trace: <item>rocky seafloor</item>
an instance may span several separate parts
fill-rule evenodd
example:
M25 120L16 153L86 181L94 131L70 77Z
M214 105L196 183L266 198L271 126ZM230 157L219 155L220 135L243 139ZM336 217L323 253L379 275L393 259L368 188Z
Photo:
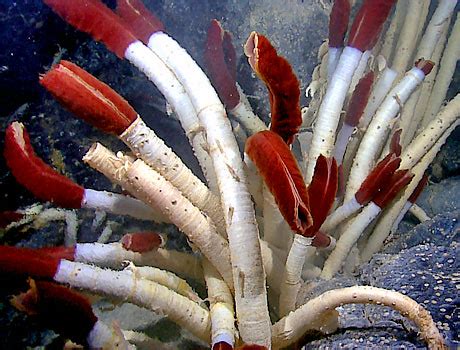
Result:
M19 120L26 125L37 153L49 163L84 187L112 190L110 183L79 161L93 142L97 140L114 149L122 148L120 142L97 131L61 108L38 84L38 75L48 70L52 63L62 58L75 62L111 86L129 101L155 131L200 175L186 138L176 121L165 116L167 108L161 95L146 78L127 62L120 60L86 35L75 31L56 16L39 0L8 1L2 0L0 4L0 30L2 34L0 56L0 137L3 141L5 127L13 120ZM433 219L420 224L409 213L382 252L378 254L354 276L341 277L304 290L300 299L337 287L358 284L366 284L398 290L415 299L430 311L439 328L453 348L460 345L458 331L460 327L459 312L459 223L460 163L459 150L460 130L456 130L430 168L430 182L417 202ZM252 73L242 51L242 46L252 29L264 33L291 63L301 82L302 91L308 85L316 60L317 49L327 34L327 12L320 1L229 1L151 0L145 2L163 20L168 31L201 63L203 43L210 19L217 18L233 34L238 57L238 73L239 81L259 115L268 120L269 105L265 87ZM387 348L412 349L425 347L417 336L417 330L404 318L389 309L377 306L347 306L340 309L341 329L328 337L312 335L307 340L307 349L356 348ZM2 279L0 287L0 349L20 349L31 347L62 348L63 339L9 306L9 297L24 285ZM152 327L152 314L136 309L136 317L128 317L131 309L114 307L112 312L104 312L101 316L119 320L124 328L146 329L149 334L182 349L197 349L197 344L187 338L177 326L161 318ZM62 244L63 223L53 223L39 230L11 231L1 237L2 244L16 244L33 247ZM36 200L16 182L0 159L0 210L15 210L32 204ZM134 220L109 216L107 220L114 221L112 240L117 240L125 231L142 228L161 229L165 228ZM94 241L101 232L91 228L94 213L82 210L77 213L80 221L79 242ZM186 241L176 230L168 228L170 247L185 249ZM458 92L458 72L451 87L450 98ZM100 301L99 308L107 311L107 305Z

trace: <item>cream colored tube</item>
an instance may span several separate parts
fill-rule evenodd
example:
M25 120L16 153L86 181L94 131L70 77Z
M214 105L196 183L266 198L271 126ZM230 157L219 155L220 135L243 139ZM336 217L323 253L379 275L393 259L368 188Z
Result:
M231 275L230 255L227 241L215 231L214 225L188 199L183 196L179 190L141 160L132 161L120 153L111 162L117 170L117 176L120 182L124 181L126 185L135 196L156 210L160 211L164 215L181 230L216 267L230 287L233 288L233 282ZM107 152L102 146L98 148L92 147L85 157L87 159L105 159L97 155L96 151ZM98 163L94 163L93 166L98 170Z
M209 148L218 180L219 187L229 242L232 262L238 327L242 340L247 343L251 343L270 347L270 328L265 281L258 234L253 206L247 186L241 157L233 134L223 106L206 76L184 49L179 46L174 40L164 33L158 32L152 35L149 40L149 46L175 74L187 92L198 114L201 124L205 128Z
M394 48L396 47L397 37L398 36L404 21L406 19L407 5L408 3L405 1L397 1L396 4L394 14L392 18L389 26L384 36L383 43L382 47L379 53L381 55L389 62L391 62L394 54Z
M419 27L419 23L421 20L425 21L421 17L423 13L424 4L427 0L413 0L408 2L407 7L407 12L409 15L404 18L395 51L392 63L392 69L398 72L398 79L410 68L409 63L417 42L416 40L419 34L417 30Z
M173 291L190 299L206 309L204 302L187 282L187 281L179 277L171 272L154 267L148 266L136 266L131 263L125 268L136 275L136 277L146 279L164 286Z
M93 243L80 243L76 245L74 259L77 261L97 265L103 267L109 267L119 269L126 261L130 261L136 265L153 266L170 271L181 276L199 281L203 281L203 272L200 261L192 255L177 251L160 248L156 250L145 253L138 253L124 249L120 243L111 243L107 244Z
M376 217L381 212L381 208L371 201L348 225L346 229L338 240L335 248L325 262L320 277L328 280L332 278L340 269L345 260L349 254L352 248L356 243L364 230Z
M447 349L442 336L438 330L429 312L412 299L400 293L380 288L368 286L356 286L347 288L331 290L311 300L273 325L272 330L272 340L274 349L284 348L299 339L307 331L311 329L319 329L325 332L326 324L322 330L317 321L323 319L325 315L333 309L346 304L375 304L388 306L398 311L403 315L414 322L419 328L420 336L427 344L430 349Z
M233 297L228 287L214 267L204 258L203 265L204 275L208 293L208 299L210 303L211 331L211 348L217 343L224 342L234 347L236 335L234 313L234 308Z
M268 129L263 121L254 113L250 104L247 98L239 84L237 82L236 86L240 97L240 102L232 109L228 112L234 117L241 122L244 127L248 132L251 135L260 131Z
M278 207L275 202L274 197L265 185L263 188L263 227L264 225L263 234L264 232L263 239L272 246L277 248L287 253L291 246L293 239L293 234L289 226L284 218L281 214Z
M302 272L306 257L309 249L316 249L311 247L312 237L304 237L298 234L295 234L291 248L287 257L283 280L280 290L279 309L280 316L282 317L295 309L298 293L300 289L302 281Z
M170 148L143 122L141 118L137 118L119 137L130 147L134 154L159 173L180 191L187 198L196 206L209 216L214 223L219 233L225 236L225 223L220 204L219 198L211 192L201 180L197 177L191 171L174 152L171 148Z
M187 237L209 260L217 269L231 289L233 289L233 282L231 272L230 254L229 250L228 243L222 236L218 234L209 219L204 216L197 207L181 195L180 191L178 190L141 160L136 160L126 171L126 176L136 190L135 195L146 203L160 211L170 219Z
M446 94L456 68L456 64L460 57L460 13L459 13L452 29L452 31L440 62L440 67L429 99L427 103L427 107L423 117L423 120L421 126L424 127L428 125L435 117L441 108L446 96Z
M415 59L423 59L428 60L432 59L435 48L440 39L441 35L445 31L449 24L449 19L451 16L457 2L454 0L440 0L436 9L426 28L425 32L420 41L417 51L415 55ZM408 135L406 138L407 127L411 122L412 118L420 96L420 90L414 94L407 103L405 108L402 113L401 118L401 123L403 130L401 137L402 143L404 145L411 141Z
M58 282L68 284L73 287L80 288L128 301L158 313L166 315L171 320L201 339L209 343L210 339L210 321L209 312L194 302L187 298L172 291L165 287L154 282L139 278L134 274L128 271L115 271L75 262L62 260L53 279Z
M400 137L401 139L401 144L403 148L407 146L414 136L426 110L427 104L433 88L434 83L437 78L437 74L439 66L439 62L446 43L448 26L444 26L444 29L436 45L430 60L435 63L431 72L424 80L420 88L414 94L418 94L418 99L415 104L415 99L409 99L409 103L405 109L403 109L401 117L400 128L403 130ZM407 118L412 112L410 119Z
M401 162L400 169L410 169L432 148L437 141L446 131L460 116L460 94L457 94L438 114L436 118L430 122L410 144L403 152L401 156Z

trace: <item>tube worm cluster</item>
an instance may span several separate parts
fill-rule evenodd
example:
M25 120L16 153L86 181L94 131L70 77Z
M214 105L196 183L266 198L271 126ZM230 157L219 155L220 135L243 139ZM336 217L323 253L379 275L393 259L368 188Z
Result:
M92 208L140 219L175 224L200 254L193 255L166 249L161 234L149 232L129 233L116 243L79 243L73 246L34 249L0 246L0 273L30 279L30 290L14 298L13 305L29 314L58 322L49 325L78 343L94 348L134 347L131 334L98 321L86 299L58 283L138 304L168 317L213 349L277 349L291 345L310 329L330 333L338 328L336 307L349 303L385 304L403 313L420 327L420 336L433 349L445 348L444 341L429 313L413 300L394 291L365 286L332 290L298 307L299 288L311 278L332 279L352 254L359 254L354 261L368 261L415 200L426 182L425 170L459 121L460 105L458 95L440 111L428 110L419 128L396 130L400 113L409 113L404 104L412 99L437 62L433 54L441 25L447 27L456 2L441 0L431 20L418 8L420 22L414 24L421 33L427 19L425 34L419 36L420 51L407 44L409 28L395 21L382 33L395 0L364 0L346 34L352 6L348 0L335 0L330 17L328 55L317 69L324 93L316 94L302 120L299 82L287 60L279 55L266 36L252 31L243 48L252 69L268 88L272 119L268 128L253 111L237 81L236 66L238 51L233 48L231 36L216 19L210 22L203 54L210 80L182 47L164 31L163 23L138 0L118 0L115 12L98 0L43 0L66 22L105 44L107 48L142 71L164 95L184 129L205 176L206 183L197 178L182 160L150 129L135 110L110 87L71 62L63 60L40 77L40 83L69 111L99 129L120 138L132 153L115 153L96 142L82 160L128 191L129 196L83 188L57 172L37 156L23 123L12 122L6 130L4 157L14 177L38 199L65 208ZM392 48L411 47L414 66L398 58L391 67ZM226 110L248 137L244 150L240 150ZM192 278L206 284L207 295L198 295L187 281ZM68 332L68 315L83 320L80 332ZM360 235L375 222L374 228L360 249L355 248ZM298 136L301 126L313 126L310 139ZM20 220L22 215L5 215L3 221ZM298 160L292 150L299 142L302 153ZM320 248L325 261L311 258ZM269 316L269 306L278 318L273 325ZM262 213L258 223L253 201ZM455 25L450 36L457 37L459 25ZM345 194L337 190L346 182ZM396 17L405 5L398 5ZM62 316L62 304L68 312Z

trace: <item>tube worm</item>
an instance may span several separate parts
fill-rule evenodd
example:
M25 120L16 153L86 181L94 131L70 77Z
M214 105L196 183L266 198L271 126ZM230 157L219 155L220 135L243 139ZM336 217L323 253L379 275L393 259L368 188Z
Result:
M354 72L358 65L364 51L368 50L375 41L379 34L382 26L386 19L395 0L378 0L376 1L365 1L358 12L350 30L347 47L345 47L341 55L335 71L330 81L325 95L322 101L314 128L313 137L309 153L307 158L308 160L305 177L307 184L311 181L317 157L322 154L328 157L332 154L335 139L335 135L343 104L349 88Z
M370 260L374 254L380 250L389 234L394 222L398 217L406 202L410 195L412 194L418 183L448 137L456 127L460 126L460 120L456 119L448 126L436 141L423 152L415 165L411 168L411 172L415 174L414 180L409 185L399 200L395 203L384 213L377 223L361 254L361 261L366 262Z
M20 221L25 215L26 214L16 211L11 211L7 210L9 211L4 211L0 212L0 229L2 229L6 228L12 223L14 223Z
M205 258L203 264L204 275L210 304L211 332L211 346L212 350L232 350L235 344L236 333L234 315L234 308L233 297L228 287L216 270Z
M356 153L360 143L371 120L381 103L390 91L397 76L397 72L385 66L379 76L377 80L373 86L372 91L362 115L355 133L348 143L344 157L342 171L344 175L343 178L347 177L349 173ZM385 65L387 61L383 60Z
M122 195L108 192L85 189L53 169L34 153L29 136L23 124L18 122L14 122L8 126L6 132L4 154L7 164L16 180L23 186L33 193L38 199L51 202L66 208L87 208L98 209L121 215L126 215L145 220L155 220L163 223L163 217L138 200Z
M353 163L348 180L345 196L345 201L349 200L356 192L360 185L372 168L373 164L386 140L388 132L390 128L392 119L398 116L398 113L411 94L423 80L433 67L432 61L420 60L415 65L399 82L389 93L382 103L367 129L361 142Z
M330 279L338 272L346 258L364 230L380 213L412 179L413 175L406 170L397 170L392 176L390 180L378 193L372 200L350 223L337 242L335 248L326 260L322 271L320 277L324 279Z
M77 116L103 131L117 135L128 145L134 153L166 178L197 206L210 216L221 234L225 234L225 225L223 215L219 207L219 200L191 171L173 151L142 120L129 103L108 86L73 63L67 61L63 61L40 78L40 83L62 104Z
M92 349L105 349L114 348L135 349L124 339L120 330L114 329L108 326L97 318L94 314L88 300L80 294L66 287L51 282L29 279L29 289L25 292L15 296L10 300L13 306L29 315L39 319L41 323L63 335L68 337L73 341L79 344ZM74 327L76 323L79 327Z
M427 103L427 107L422 120L421 125L422 128L428 125L436 116L441 108L454 73L456 68L456 64L460 56L460 13L457 13L457 17L447 44L440 62L440 67L429 99Z
M433 54L438 43L441 39L441 35L444 35L444 40L451 17L457 3L456 1L448 0L440 0L427 26L418 46L417 52L415 54L415 59L423 59L430 60L434 59ZM413 135L405 134L409 132L409 127L413 121L414 115L413 115L421 94L421 90L418 90L409 100L406 106L402 112L401 119L401 126L403 130L402 141L403 139L403 146L407 145L411 140ZM417 116L417 120L413 122L417 126L422 116Z
M256 32L252 32L249 37L244 47L244 51L252 68L256 73L260 79L264 81L269 91L269 95L271 111L271 123L270 130L278 134L288 144L292 143L295 135L299 130L302 120L300 108L300 92L299 83L288 61L279 55L266 37Z
M334 157L339 165L341 165L346 148L349 140L356 127L358 124L366 106L371 92L371 88L374 81L374 75L373 71L369 71L363 78L361 78L354 90L347 108L346 116L344 122L337 135L334 152Z
M303 233L313 224L309 209L309 202L308 191L296 161L287 145L281 137L272 131L262 131L248 138L245 149L246 154L249 156L256 166L270 191L273 195L281 213L291 228L294 232Z
M334 159L327 159L321 155L317 160L313 179L308 189L308 197L315 200L315 205L310 205L310 211L313 221L312 225L303 232L296 232L294 239L287 257L283 282L281 285L281 290L279 302L280 315L283 316L295 309L295 305L302 280L302 271L305 259L312 247L332 248L336 241L319 230L333 204L337 189L338 177L337 164Z
M425 1L419 0L408 2L406 12L411 15L406 16L403 22L394 51L395 53L392 63L392 69L398 72L399 78L402 76L407 69L414 52L417 42L417 38L420 33L418 32L419 22L425 22L425 18L422 17L424 12L423 9Z
M232 261L237 319L239 332L244 342L269 346L270 342L269 326L270 326L263 268L255 216L246 182L243 166L239 151L223 106L208 79L196 63L180 45L165 33L153 30L148 41L148 46L156 56L160 58L175 75L189 96L192 103L198 113L201 124L206 131L207 141L217 177L223 210L226 221ZM139 61L143 56L143 48L137 44L132 44L127 52L127 58ZM150 66L142 65L145 70L152 70L157 68ZM241 254L241 246L245 247L246 254Z
M95 243L79 243L72 247L63 247L41 248L35 251L41 252L47 256L90 264L94 264L103 267L108 267L118 269L127 261L130 261L137 266L153 266L165 270L171 271L178 275L197 280L203 280L203 273L200 261L192 255L174 250L167 250L163 248L159 248L142 253L129 250L124 248L122 243L111 243L107 244Z
M389 63L392 62L395 47L397 38L402 26L404 20L406 16L407 4L406 2L397 1L396 3L394 12L388 27L381 40L382 42L379 54L385 58Z
M124 249L129 250L134 252L143 253L148 252L163 246L164 245L164 241L163 237L159 234L155 232L137 232L125 234L120 241Z
M134 273L138 278L142 278L159 284L166 287L171 290L199 304L203 308L207 309L203 301L188 283L187 281L168 271L163 270L155 267L149 266L135 266L134 264L130 263L125 269Z
M435 119L433 119L405 149L401 156L402 161L401 166L408 169L412 168L425 155L446 132L459 118L460 114L460 94L457 94L437 115Z
M330 13L329 22L328 52L328 67L327 69L328 81L334 72L341 53L343 49L345 36L348 28L349 19L351 7L349 0L335 0Z
M322 230L329 231L333 230L342 222L362 208L362 207L370 202L374 196L386 186L392 175L399 166L401 161L399 157L396 157L394 153L390 153L381 161L373 169L363 182L358 190L353 197L334 210L321 227Z
M210 340L210 327L209 312L191 300L157 283L139 277L134 273L126 270L120 271L114 271L54 257L49 257L32 249L25 250L20 248L0 246L0 272L6 274L25 275L52 279L59 283L67 284L73 287L83 289L128 301L156 312L161 312L167 315L171 320L206 342Z
M85 157L97 171L101 163L103 168L107 158L111 158L111 163L116 170L119 181L127 186L136 197L162 213L184 233L210 261L217 269L232 290L232 280L229 248L226 239L218 234L210 219L203 214L174 186L140 159L133 162L128 159L120 152L116 155L101 145L97 147L92 147L85 156Z
M435 83L439 67L439 63L444 50L447 39L447 35L449 30L449 26L443 26L443 30L436 44L430 59L435 65L431 73L423 82L421 86L414 95L414 100L408 99L407 108L404 108L402 113L400 125L401 129L405 127L405 131L402 138L404 148L409 143L415 135L424 113L427 107L427 103L432 92L434 83ZM402 117L406 118L406 117L412 115L407 126L407 120L403 123ZM415 95L419 99L415 102Z
M208 28L204 57L210 78L219 95L229 112L238 119L251 134L267 129L265 125L253 112L246 97L236 81L236 53L232 43L231 34L223 29L219 21L213 19Z
M229 48L228 43L228 32L224 31L219 21L213 19L208 28L204 57L211 79L219 95L228 109L234 109L239 102L239 95L236 86L236 56L234 51L224 51L224 42Z
M414 322L419 328L420 332L420 336L427 344L429 349L447 349L445 342L429 312L412 299L398 292L370 286L355 286L346 288L328 291L315 298L310 300L295 311L284 317L272 326L272 337L273 347L277 349L284 348L298 340L307 330L319 330L324 333L333 333L337 328L337 324L327 324L327 321L337 319L332 314L331 310L336 314L335 308L348 304L372 304L388 306L396 310Z

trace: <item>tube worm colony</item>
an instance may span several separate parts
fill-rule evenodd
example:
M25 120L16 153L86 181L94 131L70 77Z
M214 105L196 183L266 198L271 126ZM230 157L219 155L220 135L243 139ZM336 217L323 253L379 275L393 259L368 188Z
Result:
M253 348L264 349L288 347L310 330L332 333L338 328L336 307L349 303L383 304L394 308L418 324L421 337L431 349L445 348L444 341L429 313L413 300L394 291L365 286L333 290L298 306L298 293L305 276L328 280L338 274L352 253L359 255L353 261L367 262L382 246L392 227L399 222L426 183L424 172L458 122L460 103L458 95L443 108L427 111L419 127L402 122L402 130L397 130L400 111L410 120L417 114L404 106L417 103L420 88L440 59L432 56L440 37L439 23L447 29L456 1L440 0L424 32L418 22L412 24L420 37L418 52L403 28L398 39L395 22L385 26L388 17L399 15L402 5L393 10L394 0L364 0L347 33L351 2L336 0L331 10L328 54L313 75L326 84L315 94L306 112L301 114L300 85L290 65L261 33L251 32L243 50L253 71L267 86L271 111L269 127L254 113L236 79L236 54L229 35L215 19L210 24L204 51L209 79L183 48L165 32L163 24L138 0L118 0L115 13L98 0L43 0L66 22L105 44L107 49L136 66L164 95L184 129L205 175L206 183L197 178L182 160L150 129L135 110L110 87L76 65L63 59L39 79L41 84L69 111L102 131L116 135L129 147L131 153L113 152L97 142L88 151L83 160L130 194L124 195L82 188L57 172L36 155L24 125L15 121L7 127L4 156L16 180L41 200L65 208L93 208L140 219L175 224L199 253L194 256L164 249L162 236L150 232L128 234L118 243L79 243L69 247L32 249L0 246L0 273L31 277L29 291L14 298L13 304L20 310L45 317L50 312L64 323L53 326L73 340L93 348L134 348L136 341L132 334L97 320L85 298L58 283L134 303L165 315L213 349ZM445 56L441 88L431 91L430 99L443 101L454 67ZM85 326L77 335L66 329L65 315L59 314L60 305L67 305ZM244 150L240 150L225 109L237 124L241 124L248 138ZM390 68L390 48L413 47L405 65L399 57ZM186 281L188 277L206 283L208 305ZM372 231L361 249L355 247L362 233L376 221ZM291 148L300 141L301 157L297 160ZM327 258L319 263L312 257L320 249ZM276 316L274 325L269 318L269 306ZM459 27L455 24L450 35L455 39ZM262 215L258 223L253 202ZM127 268L120 270L123 261L131 262ZM312 131L308 138L304 129Z

